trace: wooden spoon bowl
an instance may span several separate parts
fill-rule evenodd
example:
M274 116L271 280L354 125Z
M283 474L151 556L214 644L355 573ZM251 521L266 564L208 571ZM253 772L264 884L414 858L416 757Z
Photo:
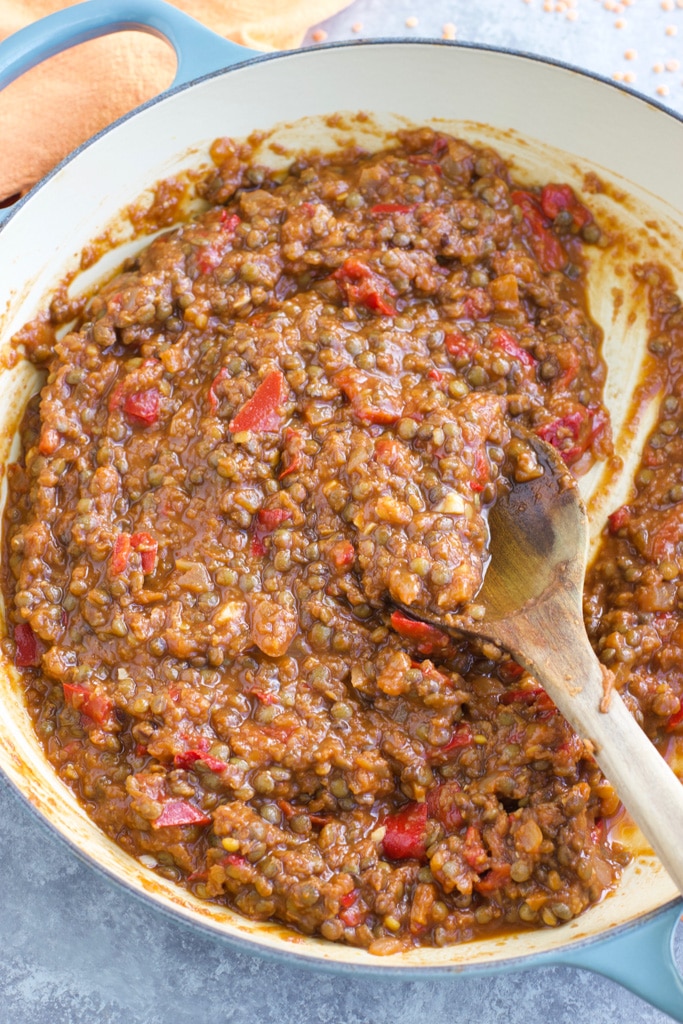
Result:
M615 688L611 672L599 662L589 642L584 625L582 607L589 538L588 518L578 487L555 449L527 431L523 435L544 471L538 477L518 483L512 480L509 491L500 494L490 511L490 561L476 601L476 617L452 615L437 616L420 613L419 617L446 631L491 641L511 654L540 683L578 735L589 745L594 757L681 892L683 888L683 785L633 718Z

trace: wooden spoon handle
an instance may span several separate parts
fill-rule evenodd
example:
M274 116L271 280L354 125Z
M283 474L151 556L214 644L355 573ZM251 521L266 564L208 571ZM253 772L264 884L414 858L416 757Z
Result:
M543 686L558 708L580 737L590 743L597 763L616 790L633 821L637 824L680 891L683 892L683 785L644 733L626 707L618 692L611 692L606 710L599 710L604 694L605 672L589 644L579 614L568 614L565 604L560 618L552 608L541 606L531 613L525 612L524 651L520 650L514 636L516 629L513 623L505 624L512 634L505 645Z

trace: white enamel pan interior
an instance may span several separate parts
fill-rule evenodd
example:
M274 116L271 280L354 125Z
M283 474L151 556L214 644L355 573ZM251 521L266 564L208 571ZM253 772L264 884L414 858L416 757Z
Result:
M647 408L632 416L631 400L644 347L645 316L623 270L631 260L653 255L670 266L683 286L683 123L656 105L576 70L519 54L433 42L384 41L327 47L254 59L157 0L142 3L93 0L42 23L34 37L24 35L18 48L0 44L0 86L48 53L104 31L134 25L166 35L180 51L182 78L211 73L161 96L82 147L16 206L0 228L0 435L6 460L26 398L36 387L36 375L26 362L7 359L11 334L39 310L52 289L77 263L82 248L115 221L120 211L165 176L207 162L208 145L216 136L240 136L279 125L276 137L291 148L334 147L361 134L369 147L381 144L382 131L407 124L431 124L498 147L523 181L568 181L582 192L587 171L596 174L606 187L589 200L603 223L622 225L634 252L617 243L610 254L593 256L591 311L605 329L608 370L607 400L613 415L618 450L627 461L634 458L649 421ZM617 891L577 920L560 927L488 939L444 949L421 949L379 960L360 950L294 935L280 927L246 921L226 909L198 901L127 856L98 831L48 765L35 738L10 664L5 661L0 672L0 768L54 830L99 867L175 915L260 951L320 966L422 975L430 972L504 970L558 962L588 967L609 974L683 1022L683 989L671 956L671 932L681 913L674 888L658 863L635 839L636 856ZM595 530L627 494L627 474L605 495L596 472L585 482ZM372 113L365 125L348 116L330 128L324 117L342 111ZM277 159L264 149L264 161Z

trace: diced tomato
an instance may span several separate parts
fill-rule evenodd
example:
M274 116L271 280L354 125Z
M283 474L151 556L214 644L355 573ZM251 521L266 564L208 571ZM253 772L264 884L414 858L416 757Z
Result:
M449 753L455 750L470 746L473 742L473 736L469 724L465 723L459 725L455 730L450 740L443 746L439 750L441 754Z
M482 449L477 449L474 456L474 467L473 465L474 474L473 478L470 482L470 487L473 492L480 493L484 488L489 479L490 469L488 461L484 452Z
M588 409L580 408L541 426L536 431L537 435L543 440L555 447L567 465L571 465L579 459L587 449L593 436Z
M507 705L518 704L531 705L535 704L540 712L549 711L555 712L556 708L553 702L544 689L539 687L525 689L509 690L500 696L500 703Z
M629 523L631 516L631 509L626 505L619 508L608 516L608 528L610 534L615 535Z
M286 402L288 395L288 385L283 375L279 369L270 372L264 377L252 396L248 399L235 416L229 425L229 429L234 433L250 430L254 431L275 432L279 430L283 424L284 419L281 406Z
M548 221L544 213L539 200L534 194L520 189L511 193L511 199L513 203L520 207L530 246L542 269L546 272L563 269L567 262L567 258L562 246L556 236L549 230Z
M252 538L251 545L251 552L254 557L263 557L266 552L265 544L263 542L263 538L257 534Z
M251 546L252 554L259 558L266 554L266 548L263 539L284 522L291 518L292 514L291 510L278 507L259 509L256 518L256 525L254 534L252 538Z
M495 331L493 342L494 346L501 349L524 366L530 368L536 365L537 361L533 355L521 346L509 331L502 329Z
M375 216L389 215L394 213L403 214L409 213L416 208L416 204L382 203L374 204L370 209L370 213Z
M542 188L540 201L543 212L550 220L554 220L560 212L568 211L571 215L574 227L579 230L593 220L591 212L577 198L572 188L566 184L548 184Z
M349 365L333 376L333 383L344 393L351 403L354 414L364 423L387 425L395 423L403 413L403 403L401 393L385 380L377 375L367 373Z
M676 730L683 722L683 702L679 710L679 711L671 715L668 720L665 727L666 731L670 732Z
M190 802L181 799L168 801L164 806L160 816L151 823L153 828L193 825L207 825L211 823L211 818Z
M219 399L216 393L217 389L222 382L231 375L227 367L222 367L214 377L209 387L207 394L208 402L213 412L215 412L219 405Z
M443 375L437 368L431 368L427 374L428 378L432 380L436 383L440 383L443 379Z
M143 391L134 392L126 396L123 400L122 407L125 414L131 419L145 425L151 425L158 421L160 405L160 394L156 388L151 388Z
M454 359L459 360L470 359L476 350L477 346L476 340L460 331L447 333L444 338L444 346L446 350Z
M383 823L387 829L382 841L385 855L396 860L412 858L424 859L426 855L425 841L426 837L426 827L428 811L426 803L410 803L394 814L387 817Z
M298 431L292 428L288 427L285 431L284 445L281 463L281 469L277 479L282 479L291 473L297 471L301 466L303 461L302 457L304 440L302 434Z
M489 895L497 891L503 887L510 878L511 868L510 864L502 864L493 866L483 874L478 880L474 882L474 887L481 895Z
M348 908L354 904L358 897L358 890L355 889L340 898L339 903L342 908Z
M141 554L141 566L144 574L150 574L154 572L156 567L158 547L158 542L147 532L139 532L132 535L130 539L130 546Z
M112 725L113 701L107 695L95 693L83 686L64 682L63 687L64 697L66 702L98 725L105 727Z
M132 549L139 552L141 557L141 567L144 574L148 575L155 571L157 561L158 543L148 532L138 532L132 535L125 533L120 533L115 540L110 561L110 569L113 574L122 574L128 566Z
M427 657L440 651L442 652L450 646L450 638L436 627L424 622L406 616L403 612L397 610L392 613L390 620L391 625L394 630L414 643L418 652Z
M480 874L488 869L490 863L488 854L483 845L481 834L477 826L471 825L466 830L465 841L463 849L463 857L466 863L475 871Z
M347 569L355 561L355 550L353 544L348 540L342 540L335 543L331 548L329 554L331 563L338 572Z
M332 274L332 278L336 281L349 303L356 305L362 305L369 309L391 317L396 314L396 310L387 299L395 297L395 291L390 282L357 258L351 257Z
M432 169L439 178L442 174L442 169L440 163L436 160L425 154L412 154L407 157L409 163Z
M127 533L123 532L118 534L115 540L110 561L110 569L113 574L119 574L125 571L127 567L131 548L131 536Z
M365 921L366 913L361 906L355 902L339 911L339 917L346 927L357 927Z
M37 637L29 623L22 623L14 626L15 656L15 665L18 667L34 667L40 664L41 656Z
M227 853L223 858L223 864L229 864L233 867L246 867L249 865L249 861L240 853Z
M228 765L223 761L215 758L197 749L191 749L174 756L174 767L189 770L198 761L202 761L213 773L221 773Z
M464 317L474 320L481 320L487 317L490 313L493 307L493 303L489 294L485 289L476 287L470 290L463 303L463 313Z
M229 213L228 209L223 209L220 216L221 230L226 233L233 233L241 221L239 216L234 213Z
M274 507L272 508L265 508L258 511L257 518L260 526L267 532L271 532L284 522L292 517L292 513L290 509Z
M248 692L255 697L262 705L272 705L278 703L278 698L275 694L262 691L258 689L252 689Z

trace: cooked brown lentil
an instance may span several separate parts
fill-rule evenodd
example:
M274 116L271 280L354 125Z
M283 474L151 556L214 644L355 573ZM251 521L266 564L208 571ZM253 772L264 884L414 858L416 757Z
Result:
M30 709L49 758L101 827L128 851L207 899L225 902L251 918L280 920L302 931L386 953L410 944L443 945L506 927L554 926L574 917L616 883L625 856L610 843L603 821L618 805L592 758L533 680L493 648L461 645L393 610L391 602L449 610L475 597L486 565L486 516L507 452L521 474L535 472L527 453L509 438L515 420L556 445L577 474L611 451L599 331L585 309L583 248L602 236L590 213L565 185L522 190L496 153L426 129L402 132L381 152L299 157L284 174L255 166L249 146L221 139L212 150L218 168L204 187L210 210L156 239L90 302L75 328L47 346L45 326L20 338L49 376L23 421L23 460L11 467L7 528L8 596L15 646ZM667 404L644 466L651 474L610 539L587 588L588 620L597 649L648 724L680 722L680 689L666 672L679 659L677 530L683 449L677 392ZM682 343L679 307L668 282L646 267L662 338Z

